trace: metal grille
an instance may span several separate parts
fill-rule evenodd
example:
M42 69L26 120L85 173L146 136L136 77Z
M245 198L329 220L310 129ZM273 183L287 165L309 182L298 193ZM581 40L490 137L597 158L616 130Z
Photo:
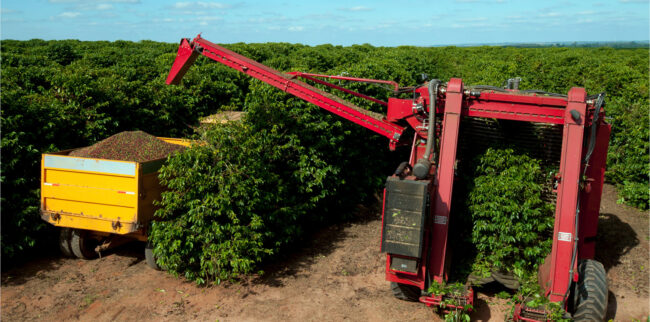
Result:
M461 121L459 140L459 150L458 157L461 166L470 164L473 158L485 152L488 148L515 147L518 152L527 154L531 157L541 160L542 166L551 169L559 170L563 133L563 125L555 124L538 123L468 117L464 117ZM544 187L543 199L551 203L556 203L556 195L553 191L552 183L550 180ZM470 169L462 169L466 172Z
M386 252L406 256L419 258L422 251L422 242L427 210L428 181L401 180L400 178L388 177L386 184L386 191L384 211L382 243L382 252Z

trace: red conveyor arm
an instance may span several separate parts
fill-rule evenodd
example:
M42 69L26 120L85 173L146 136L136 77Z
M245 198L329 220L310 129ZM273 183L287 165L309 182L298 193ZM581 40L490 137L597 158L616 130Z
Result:
M382 114L365 110L351 103L296 79L293 75L286 75L269 67L201 38L200 35L190 42L188 38L182 40L176 58L166 81L167 84L179 84L184 75L200 54L227 66L233 68L295 96L305 100L335 114L389 138L391 147L394 147L399 140L405 128L396 124L387 121Z

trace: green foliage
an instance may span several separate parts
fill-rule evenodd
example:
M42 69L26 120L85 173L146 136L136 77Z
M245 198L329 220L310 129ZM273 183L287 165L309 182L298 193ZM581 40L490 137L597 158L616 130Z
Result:
M518 154L512 149L496 149L490 148L483 154L478 156L474 162L475 166L471 179L466 206L473 222L472 242L477 251L473 269L480 275L485 275L495 269L513 271L519 276L528 271L532 271L550 250L554 218L553 213L554 205L542 199L545 183L549 182L549 174L545 174L539 161L524 154Z
M618 202L627 204L636 207L640 209L648 209L650 197L649 196L650 192L648 188L648 183L634 182L627 181L623 181L623 183L619 185L619 198Z
M545 311L547 315L547 319L550 321L567 322L572 320L567 317L566 312L560 302L551 302L548 297L544 296L538 281L536 272L530 272L521 277L522 283L520 289L513 295L511 303L513 306L511 310L511 315L514 310L514 303L520 303L525 304L527 307Z
M348 122L251 80L248 76L205 59L199 59L185 77L181 86L166 86L164 81L176 54L177 45L147 41L85 42L73 40L49 41L35 39L28 41L2 40L0 48L2 81L0 85L2 148L2 253L6 263L15 255L34 247L48 235L38 213L39 162L41 153L89 145L118 132L129 130L141 130L159 136L187 136L198 118L223 109L246 109L257 100L265 99L289 110L285 116L314 127L308 130L296 130L303 146L313 146L327 165L338 165L339 172L324 179L323 185L336 188L336 193L324 195L323 207L334 209L373 192L368 186L376 187L398 162L376 154L385 149L386 140ZM642 49L582 48L556 48L448 47L428 48L404 46L392 48L374 47L366 44L347 47L324 45L314 47L284 43L246 44L238 43L226 47L282 71L294 70L395 80L406 86L419 84L421 73L444 80L459 76L467 84L501 85L505 79L518 76L523 78L520 88L536 88L565 94L572 87L585 87L589 93L607 92L607 115L613 126L608 163L607 179L619 187L621 201L642 208L648 208L649 152L648 142L649 68L648 50ZM385 99L390 93L378 85L340 83L349 87ZM385 112L378 106L349 95L341 96L365 108ZM252 90L266 92L265 96L255 97Z
M650 165L648 158L650 154L650 133L647 126L650 122L650 113L647 105L636 104L625 108L621 115L611 124L614 128L611 138L608 159L608 178L617 184L619 192L619 201L644 210L649 209L650 203L649 179Z
M2 79L0 93L2 108L0 112L2 161L1 168L2 196L2 255L5 263L11 263L11 259L38 245L45 245L52 236L39 214L39 186L41 153L86 146L124 130L142 130L158 136L183 136L193 131L188 126L215 109L214 104L236 104L243 102L246 85L235 71L217 71L211 66L205 74L186 78L183 87L167 86L163 82L175 56L176 45L150 42L114 42L44 41L40 40L20 41L2 40L1 51ZM218 73L223 81L213 81ZM198 69L204 68L202 63L198 63Z
M380 167L370 168L366 171L346 171L355 165L386 158L375 152L355 153L348 147L356 145L354 139L346 141L347 126L318 111L314 107L255 81L251 86L251 96L247 103L248 113L243 122L236 122L214 127L202 133L201 139L205 144L197 145L171 158L160 174L161 183L169 190L163 194L156 216L161 220L153 224L150 236L158 262L175 274L183 276L200 284L225 280L256 271L261 262L297 241L308 228L322 222L332 222L347 213L339 209L349 208L365 194L374 191L378 185L376 172Z
M443 299L439 308L442 310L447 311L444 315L445 321L454 322L469 322L471 319L469 313L473 308L469 303L462 307L456 307L457 303L454 302L454 298L461 298L465 296L468 288L466 285L459 283L454 283L448 284L444 282L442 283L435 281L429 286L427 293L438 295L442 295Z
M56 62L61 65L67 65L78 58L80 57L75 51L73 47L70 43L70 41L64 41L62 42L51 42L46 51L48 60L49 59Z

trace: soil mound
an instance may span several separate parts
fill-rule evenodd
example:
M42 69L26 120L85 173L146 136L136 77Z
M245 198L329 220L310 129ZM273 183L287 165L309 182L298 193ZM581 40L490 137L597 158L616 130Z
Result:
M154 136L142 131L125 131L114 135L90 146L72 151L69 155L72 156L96 158L125 161L144 162L163 158L175 151L184 150L184 146L168 143Z

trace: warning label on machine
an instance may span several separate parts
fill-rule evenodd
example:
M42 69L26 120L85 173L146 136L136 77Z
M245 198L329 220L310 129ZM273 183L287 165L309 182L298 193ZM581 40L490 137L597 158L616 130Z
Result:
M572 239L572 234L570 233L563 232L559 232L558 235L558 240L561 241L565 241L570 242Z

